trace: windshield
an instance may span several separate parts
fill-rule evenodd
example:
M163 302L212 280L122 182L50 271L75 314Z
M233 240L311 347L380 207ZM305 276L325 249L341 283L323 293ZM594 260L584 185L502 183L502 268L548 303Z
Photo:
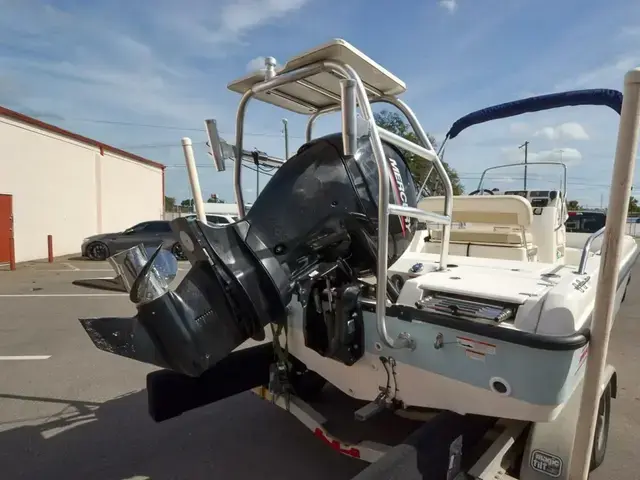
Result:
M507 191L539 191L559 190L566 199L566 166L558 162L530 162L527 164L521 163L500 165L488 168L484 171L476 188L481 190L485 189L493 191L498 195Z

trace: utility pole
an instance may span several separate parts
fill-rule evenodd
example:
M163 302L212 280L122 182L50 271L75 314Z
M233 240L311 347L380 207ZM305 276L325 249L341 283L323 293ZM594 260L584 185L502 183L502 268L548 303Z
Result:
M519 146L520 149L524 147L524 164L525 162L524 169L524 190L527 190L527 172L528 166L527 168L528 152L528 147L529 141L525 141L521 146Z
M288 126L288 122L286 118L283 118L282 121L284 127L284 131L285 151L285 160L288 160L289 156L289 145Z
M252 150L252 155L254 162L256 170L256 201L259 194L259 176L260 172L259 157L259 153L256 148L253 152Z

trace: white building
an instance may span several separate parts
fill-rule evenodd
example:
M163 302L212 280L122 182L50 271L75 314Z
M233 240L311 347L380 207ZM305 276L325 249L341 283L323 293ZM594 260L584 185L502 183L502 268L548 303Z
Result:
M141 221L162 219L164 210L164 165L70 132L16 112L0 107L0 264L10 262L10 244L13 243L16 263L48 257L48 235L52 235L54 256L66 255L80 252L81 242L85 237L99 233L121 231Z

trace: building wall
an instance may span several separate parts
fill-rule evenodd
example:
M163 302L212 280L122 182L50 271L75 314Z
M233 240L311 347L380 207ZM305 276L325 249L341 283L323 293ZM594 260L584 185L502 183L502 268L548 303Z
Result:
M96 224L96 233L121 231L142 221L163 219L164 207L164 198L163 175L162 170L149 166L106 152L100 163L101 172L102 216L102 225Z
M83 238L98 233L122 230L140 221L162 218L164 209L163 174L161 169L135 161L93 145L0 115L0 193L13 195L14 240L16 262L47 258L47 235L53 235L54 256L78 253Z

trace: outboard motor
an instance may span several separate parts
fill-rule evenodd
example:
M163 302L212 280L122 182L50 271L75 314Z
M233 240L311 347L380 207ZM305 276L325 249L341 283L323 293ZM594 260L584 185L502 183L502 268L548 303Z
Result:
M211 227L191 218L178 218L171 223L193 268L175 289L171 291L154 266L156 252L145 265L128 260L125 254L118 272L122 278L131 278L125 283L138 312L133 318L96 318L80 320L95 345L102 350L197 377L213 366L249 338L264 339L264 327L270 323L281 325L287 321L287 307L296 293L303 306L308 301L315 281L329 273L346 288L364 275L375 274L377 262L378 171L369 140L361 138L355 156L344 157L341 134L332 134L307 143L277 171L245 217L234 224ZM417 190L404 158L395 147L383 143L391 173L390 201L413 207L417 206ZM416 228L416 220L391 216L389 230L389 262L395 261L408 247ZM340 356L335 347L315 343L311 348ZM398 295L390 282L386 287L391 298ZM345 363L353 363L353 354Z

